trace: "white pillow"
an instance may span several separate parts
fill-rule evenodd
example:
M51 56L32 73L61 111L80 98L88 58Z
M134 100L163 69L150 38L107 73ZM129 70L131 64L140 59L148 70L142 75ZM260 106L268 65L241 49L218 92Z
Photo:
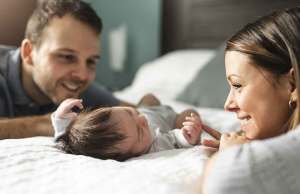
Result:
M200 49L194 50L181 50L172 52L165 55L153 61L147 63L141 66L137 72L132 84L128 87L121 91L114 93L121 99L136 103L144 94L148 93L152 93L156 95L159 99L175 99L180 92L193 80L197 73L214 55L214 50Z

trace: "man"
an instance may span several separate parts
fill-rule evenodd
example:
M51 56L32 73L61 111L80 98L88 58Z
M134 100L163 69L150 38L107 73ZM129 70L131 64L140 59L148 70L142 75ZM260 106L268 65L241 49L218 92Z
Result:
M54 110L60 102L67 98L82 98L84 103L85 107L122 105L127 104L118 100L109 92L93 83L96 75L96 64L100 57L100 35L102 28L102 22L93 9L85 2L78 0L53 0L49 1L40 1L37 7L28 21L24 39L19 49L15 49L8 47L0 46L0 139L11 138L20 138L36 136L49 136L53 135L53 130L51 126L49 114Z

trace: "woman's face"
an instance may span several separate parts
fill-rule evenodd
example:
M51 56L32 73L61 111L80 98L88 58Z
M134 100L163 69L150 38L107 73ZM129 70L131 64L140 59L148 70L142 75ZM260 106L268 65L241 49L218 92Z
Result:
M291 85L289 81L289 74L277 78L271 73L258 67L257 65L253 64L245 54L235 51L227 51L225 55L226 76L230 86L230 91L224 106L227 111L235 112L241 123L241 130L244 131L248 139L262 139L272 137L284 133L287 129L285 125L287 122L290 115L288 103L290 98L291 90Z

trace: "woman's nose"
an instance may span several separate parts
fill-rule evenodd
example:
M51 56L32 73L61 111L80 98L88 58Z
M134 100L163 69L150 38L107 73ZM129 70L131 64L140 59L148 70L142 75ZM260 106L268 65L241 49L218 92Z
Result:
M234 112L236 111L238 107L237 106L236 101L235 103L234 97L231 91L228 95L228 96L225 102L224 107L225 111Z

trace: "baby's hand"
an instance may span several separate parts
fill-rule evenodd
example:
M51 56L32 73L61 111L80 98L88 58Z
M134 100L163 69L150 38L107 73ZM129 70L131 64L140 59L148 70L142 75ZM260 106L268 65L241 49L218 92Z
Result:
M246 137L244 133L242 132L232 132L230 133L223 133L220 140L220 150L223 150L234 145L248 143L249 141Z
M70 98L65 100L64 100L59 106L55 112L55 117L60 118L68 118L72 119L76 117L77 115L77 113L72 111L73 106L74 107L78 107L77 108L81 109L83 108L82 101L81 99L76 99Z
M195 145L200 143L200 135L202 131L202 122L200 116L193 113L191 113L191 116L187 116L186 119L186 121L182 123L183 125L183 127L181 129L183 133L183 134L186 139L191 145Z

